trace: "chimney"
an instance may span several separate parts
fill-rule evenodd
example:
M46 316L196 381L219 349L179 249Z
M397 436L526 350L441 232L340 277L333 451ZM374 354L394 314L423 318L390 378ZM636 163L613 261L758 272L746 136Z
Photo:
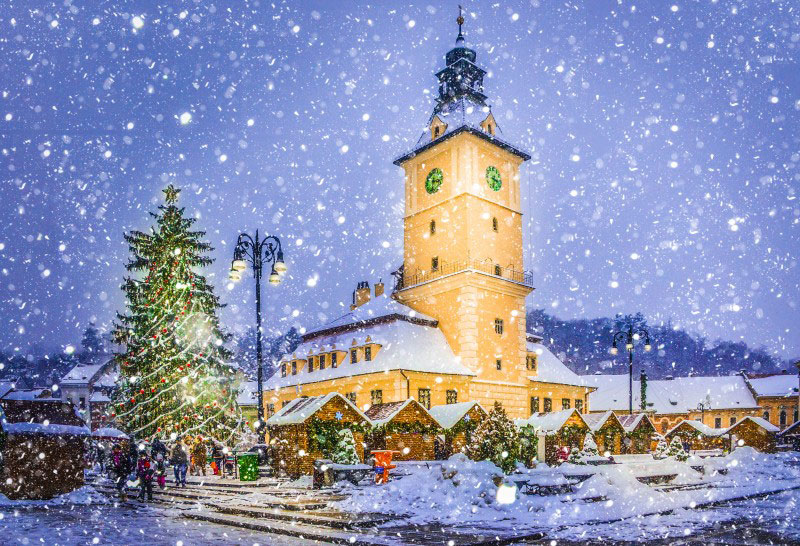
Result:
M375 296L376 298L382 296L384 293L384 284L380 278L378 282L379 283L376 283L374 291L375 292Z
M353 301L351 306L351 310L353 310L368 302L370 298L371 293L368 281L362 281L357 284L357 288L353 293Z

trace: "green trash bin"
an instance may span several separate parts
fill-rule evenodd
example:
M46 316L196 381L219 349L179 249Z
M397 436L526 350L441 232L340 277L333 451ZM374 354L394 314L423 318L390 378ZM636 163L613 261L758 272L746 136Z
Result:
M258 459L258 455L254 453L243 453L238 455L237 459L240 481L255 481L259 479Z

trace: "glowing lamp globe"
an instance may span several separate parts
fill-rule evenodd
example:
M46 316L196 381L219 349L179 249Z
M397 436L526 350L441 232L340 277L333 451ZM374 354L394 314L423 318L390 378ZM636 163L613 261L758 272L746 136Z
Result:
M237 282L241 280L241 274L237 271L232 269L229 273L228 278L232 281Z
M234 271L241 272L247 269L247 264L245 260L237 259L232 261L232 263L231 270Z
M273 269L269 277L269 283L273 285L277 285L281 283L281 278L279 274Z
M284 274L287 270L288 269L284 261L280 259L275 263L274 268L274 269L277 273L281 274Z
M652 347L650 343L646 343L644 347L645 351L649 352L650 350L651 352Z
M610 349L610 353L613 355L616 355L618 352L618 350L616 346L615 346Z

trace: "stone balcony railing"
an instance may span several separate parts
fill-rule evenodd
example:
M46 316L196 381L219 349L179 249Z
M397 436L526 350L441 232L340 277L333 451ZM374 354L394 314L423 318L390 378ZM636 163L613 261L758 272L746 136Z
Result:
M529 287L533 288L533 274L530 272L517 270L509 267L505 267L486 261L468 260L453 262L443 263L435 270L426 271L422 270L412 273L404 272L395 286L395 290L400 290L414 286L442 277L464 271L476 271L507 280Z

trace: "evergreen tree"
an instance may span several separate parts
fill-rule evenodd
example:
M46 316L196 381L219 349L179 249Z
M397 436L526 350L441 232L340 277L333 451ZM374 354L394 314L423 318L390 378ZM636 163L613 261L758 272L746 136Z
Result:
M688 455L684 449L680 438L676 434L670 442L668 452L665 454L669 457L674 457L677 461L683 462L688 459Z
M104 345L102 338L94 323L90 323L88 327L84 331L81 343L84 352L95 355L98 354L103 353Z
M157 224L148 233L133 231L125 235L132 254L126 269L140 275L142 279L126 278L123 285L127 298L127 313L117 315L113 340L124 347L115 357L120 366L120 380L111 415L129 433L138 438L189 434L212 438L224 444L233 445L242 426L242 414L236 402L237 387L234 370L227 364L232 354L223 346L228 336L221 331L216 313L221 306L211 286L197 270L213 261L204 255L213 249L202 239L204 232L190 230L195 220L184 216L184 209L176 207L179 190L171 185L164 190L166 201L153 216Z
M581 465L586 464L581 450L576 447L572 447L568 456L567 461L568 463L577 464Z
M478 461L483 460L489 460L499 467L506 473L510 473L515 467L520 455L520 444L518 434L515 426L508 418L504 409L499 402L495 402L494 406L489 415L476 429L466 450L466 454L470 459Z
M584 444L582 452L585 457L595 457L599 455L599 453L596 442L594 438L591 433L587 433L585 437Z
M338 440L333 453L332 459L334 463L351 465L360 463L360 461L356 449L355 439L350 429L343 429L338 432Z
M668 447L666 442L663 438L658 441L654 454L654 458L659 459L665 458L667 455Z

